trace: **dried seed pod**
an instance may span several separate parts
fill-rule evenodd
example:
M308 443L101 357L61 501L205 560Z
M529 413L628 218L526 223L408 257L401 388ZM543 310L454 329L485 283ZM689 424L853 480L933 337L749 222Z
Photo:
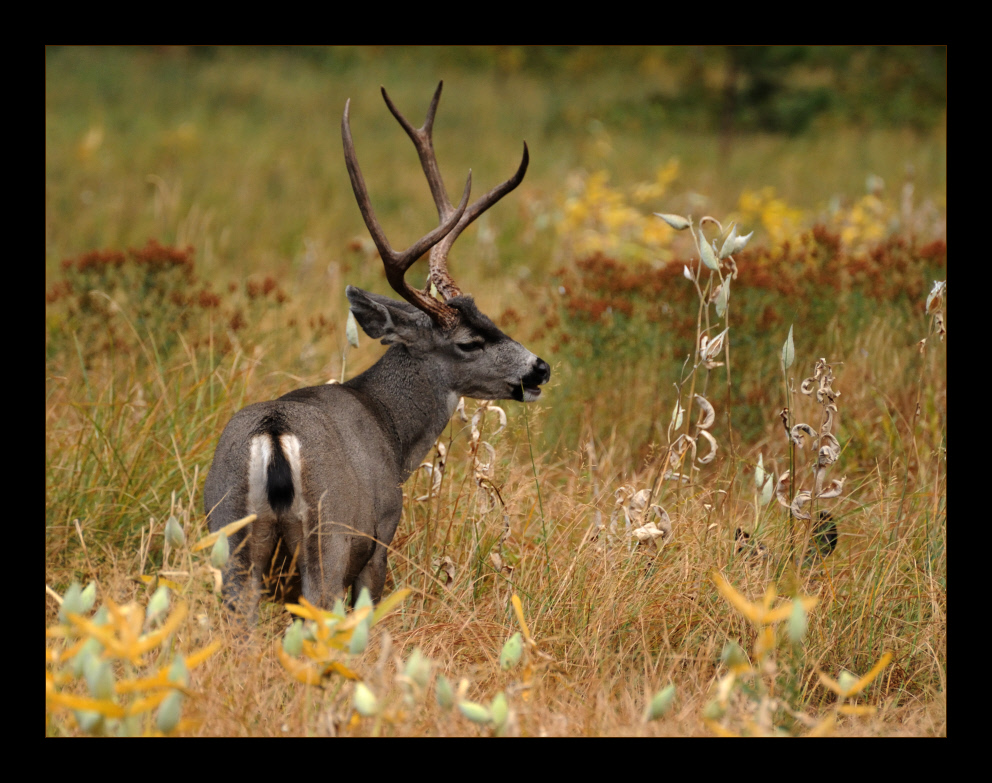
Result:
M700 436L709 442L711 449L706 455L698 458L698 462L701 464L708 464L714 460L718 446L716 440L707 430L700 430Z
M803 423L795 424L790 433L791 440L798 448L803 449L805 441L803 435L804 433L811 438L815 438L817 434L810 425Z
M695 426L701 430L706 430L710 428L715 421L715 411L713 407L705 398L698 394L694 394L694 398L702 411L702 416Z

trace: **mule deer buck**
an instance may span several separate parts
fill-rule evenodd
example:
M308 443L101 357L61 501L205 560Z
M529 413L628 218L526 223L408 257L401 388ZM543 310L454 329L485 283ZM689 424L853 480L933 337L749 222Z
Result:
M258 518L230 538L232 554L223 574L225 603L253 623L268 568L292 560L299 572L283 597L301 594L317 606L328 607L351 588L353 603L364 586L376 602L381 598L387 567L387 552L402 514L402 484L419 465L446 426L461 396L486 400L513 399L527 403L538 398L551 373L548 364L502 332L451 279L445 259L461 231L522 181L530 159L526 144L517 172L470 205L471 170L459 206L450 203L433 150L432 127L443 83L438 85L422 128L414 129L382 90L388 108L413 141L439 214L439 225L402 253L392 249L376 217L357 161L349 123L349 100L341 122L345 160L358 206L383 262L388 282L405 302L350 287L345 288L352 313L367 335L390 347L370 369L343 384L315 386L292 391L273 401L252 404L236 414L223 431L203 491L211 532L252 513ZM404 272L430 248L428 284L423 292L410 287ZM431 282L443 299L430 295Z

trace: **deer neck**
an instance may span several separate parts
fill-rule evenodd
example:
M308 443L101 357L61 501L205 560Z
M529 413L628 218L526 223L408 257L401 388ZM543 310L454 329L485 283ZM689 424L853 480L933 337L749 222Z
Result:
M362 395L374 410L386 434L394 440L401 483L418 467L446 426L457 405L458 397L449 387L443 368L431 360L414 358L404 346L393 346L369 369L344 384Z

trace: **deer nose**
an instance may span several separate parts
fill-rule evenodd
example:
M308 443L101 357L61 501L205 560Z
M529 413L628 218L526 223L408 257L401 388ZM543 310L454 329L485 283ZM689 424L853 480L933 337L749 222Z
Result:
M551 372L549 364L542 359L538 357L533 369L528 375L528 379L533 379L534 385L541 385L549 381Z

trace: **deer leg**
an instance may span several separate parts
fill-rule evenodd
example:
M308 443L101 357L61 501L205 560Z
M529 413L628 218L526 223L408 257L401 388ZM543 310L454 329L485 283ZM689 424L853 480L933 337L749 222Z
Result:
M373 602L378 603L381 598L387 571L387 560L388 548L377 542L371 556L354 581L351 600L353 606L363 587L368 589Z
M363 587L367 587L373 602L378 603L381 598L387 571L387 560L389 548L402 515L402 492L398 487L383 510L375 529L376 533L374 548L356 577L352 590L352 604L356 601Z
M260 542L258 535L253 535L258 529L257 522L247 531L240 531L230 540L231 553L228 563L223 571L223 596L225 605L232 613L241 617L251 626L257 622L257 614L260 597L262 575L265 565L259 563L258 557L263 555L264 542ZM267 554L271 559L271 548Z

